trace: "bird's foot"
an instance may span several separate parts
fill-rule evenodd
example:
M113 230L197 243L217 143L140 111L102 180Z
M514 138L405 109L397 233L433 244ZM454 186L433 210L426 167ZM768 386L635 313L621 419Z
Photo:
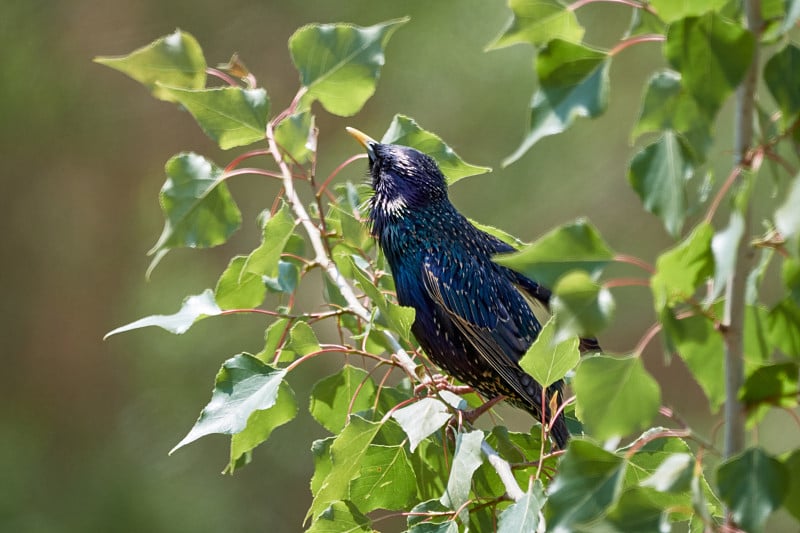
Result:
M463 385L455 385L450 382L450 377L442 374L435 374L428 380L416 386L413 393L417 394L426 389L437 391L447 390L448 391L458 395L464 395L474 391L473 387Z

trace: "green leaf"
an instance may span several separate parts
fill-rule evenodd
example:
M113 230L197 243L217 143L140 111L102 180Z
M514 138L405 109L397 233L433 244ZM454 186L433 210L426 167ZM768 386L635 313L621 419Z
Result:
M682 18L669 26L665 48L665 56L673 67L681 73L683 85L693 96L701 106L716 113L728 95L732 93L742 80L749 66L753 56L755 45L753 35L739 24L731 22L712 11L700 17L694 18ZM671 2L677 4L695 4L698 2Z
M353 503L348 501L336 501L323 511L306 531L306 533L350 533L358 531L369 533L374 531L370 524L369 519L363 515Z
M452 519L446 517L442 518L441 513L446 513L451 510L444 506L437 500L428 500L420 503L415 506L408 515L407 524L409 528L406 533L458 533L459 529L457 523Z
M206 63L201 47L192 35L177 29L174 33L158 39L146 46L138 49L126 56L110 57L96 57L94 61L122 72L146 86L156 98L173 102L174 98L170 92L159 86L157 82L170 86L191 89L200 89L205 86L206 74Z
M770 343L787 355L796 358L800 357L800 308L789 298L784 298L767 314L768 334Z
M253 412L268 409L275 405L279 389L286 372L267 365L249 354L239 354L224 362L216 377L211 399L201 413L196 423L185 437L171 450L170 454L182 447L204 436L214 433L233 435L242 431L247 427L249 419Z
M800 47L790 43L770 58L765 65L763 74L767 87L775 100L781 112L781 122L785 127L791 125L796 119L800 111Z
M332 466L330 454L330 449L332 444L336 437L332 436L327 438L313 441L311 448L314 461L314 473L310 482L311 495L316 496L320 489Z
M688 205L686 183L693 177L695 170L692 160L692 155L682 139L669 129L658 139L633 156L629 168L628 179L632 187L642 200L644 208L660 218L671 235L677 237L680 233L687 215Z
M664 22L671 23L678 21L683 18L701 15L710 11L720 11L728 1L726 0L650 0L650 5L655 9L659 16Z
M156 256L149 267L150 272L168 249L179 247L202 248L212 247L224 243L241 224L241 214L225 184L223 171L208 159L193 153L181 153L168 161L165 167L167 179L160 192L160 203L166 219L162 233L158 241L147 254Z
M328 112L341 116L351 116L358 112L374 92L384 60L384 49L394 31L409 19L403 18L368 27L343 24L310 24L299 29L289 38L289 47L293 62L299 71L302 85L307 89L307 99L318 100Z
M676 319L670 310L666 310L661 316L665 334L675 349L707 396L711 411L716 412L725 400L725 381L719 378L724 375L724 342L722 337L708 318L700 315L689 316L680 320Z
M539 526L539 516L546 499L541 483L537 481L530 488L521 499L515 502L500 514L497 533L528 533L537 531Z
M293 262L280 260L278 264L278 269L279 273L277 277L262 276L263 281L267 288L272 291L287 294L294 292L300 280L300 272L298 266Z
M789 296L795 304L800 305L800 261L789 258L785 258L782 267L782 279L785 287L789 292Z
M800 203L800 173L793 179L783 204L775 211L775 227L785 239L785 246L796 258L800 253L800 211L797 207Z
M556 330L554 338L555 343L561 343L574 336L591 337L609 325L612 319L615 306L613 298L609 290L595 283L587 273L579 270L571 272L560 278L554 289L551 304Z
M312 389L309 409L313 417L325 428L335 434L340 433L345 426L350 414L371 408L375 399L376 387L374 382L365 370L346 364L340 371L317 382Z
M489 45L487 49L497 49L520 43L529 43L536 47L542 46L555 39L579 43L583 39L584 30L578 21L574 11L569 9L557 0L509 0L508 4L512 12L512 16L499 36Z
M220 308L224 310L235 309L250 309L258 307L263 303L266 293L266 288L261 276L250 273L243 273L243 268L247 259L247 256L234 256L228 266L219 279L216 286L214 297Z
M636 37L634 36L653 34L666 34L666 25L658 16L650 11L643 9L631 9L631 22L624 38Z
M295 222L288 206L284 205L263 224L261 245L250 253L242 271L274 278L279 276L279 260L291 237L295 226Z
M618 497L624 475L626 463L623 458L606 451L588 441L580 439L573 439L561 461L557 475L548 488L549 498L545 506L545 514L549 531L571 531L577 529L577 525L586 524L602 516Z
M661 254L656 263L656 272L651 279L651 287L653 294L656 311L660 313L665 308L691 298L699 284L713 274L714 268L713 254L711 252L711 242L713 234L713 228L710 224L703 222L696 227L689 236L675 247Z
M360 511L366 513L377 509L404 510L413 502L416 495L416 480L414 472L403 446L384 446L372 444L361 462L359 474L350 484L350 498L358 507Z
M401 426L409 438L410 452L414 451L421 441L440 429L452 416L448 406L436 398L432 397L427 397L395 411L392 416Z
M275 138L278 145L290 155L293 160L299 164L303 164L308 162L313 152L310 143L314 142L312 137L315 126L315 117L310 111L306 110L301 112L293 114L280 121L275 130Z
M268 409L254 411L248 419L245 429L233 435L231 439L230 461L225 470L232 474L239 468L250 462L252 451L255 447L268 440L274 429L289 422L295 418L298 409L294 394L291 388L285 381L280 384L277 397L274 405Z
M608 521L616 527L618 531L628 533L670 533L672 529L669 523L667 512L651 498L651 489L639 487L634 487L624 491L617 503L608 515Z
M264 348L254 356L266 363L272 362L277 352L281 345L289 320L288 318L279 318L267 327L264 337L265 341Z
M518 250L527 244L515 236L499 228L478 222L474 219L468 218L469 222L478 229L499 239L509 245Z
M800 371L797 364L792 362L785 362L761 367L748 376L739 394L740 400L749 408L764 404L790 408L797 406L798 402L798 375Z
M624 436L647 427L657 413L661 402L661 395L659 385L645 369L640 358L632 356L626 357L592 356L582 360L577 369L573 385L577 398L577 415L585 425L588 433L602 440Z
M168 95L170 100L178 102L190 112L203 131L223 149L248 145L265 138L265 131L270 105L269 99L265 90L261 88L249 89L238 87L222 87L196 90L174 87L158 82L158 87Z
M713 113L709 116L706 110L700 106L681 84L680 74L670 70L665 70L656 73L650 78L643 98L642 109L638 120L631 133L632 140L645 133L659 133L665 130L673 130L683 135L688 143L685 147L689 149L698 163L703 161L712 141Z
M465 177L487 173L491 171L489 167L473 165L465 162L460 156L437 135L420 127L414 119L401 114L396 114L381 140L381 144L398 144L412 147L428 155L434 159L447 179L449 185Z
M519 365L539 383L545 389L565 376L568 372L576 366L580 360L579 341L577 337L571 337L559 343L554 342L556 330L555 320L551 318L544 326L535 341L519 361Z
M317 352L322 349L316 335L310 325L304 321L299 321L290 329L289 339L286 344L286 348L290 349L300 356L306 355L313 352Z
M713 293L709 296L709 300L715 300L724 290L736 267L736 260L739 244L744 234L745 225L744 218L740 212L732 210L728 227L721 231L716 233L712 239L711 247L714 258L715 270L714 278Z
M789 475L789 484L784 496L784 507L795 519L800 520L800 449L795 449L784 461L784 465Z
M786 8L786 14L783 22L780 28L781 33L785 33L795 28L797 23L800 18L800 0L785 0Z
M332 502L349 499L349 489L351 481L359 475L362 462L369 449L371 443L381 427L381 423L372 423L358 416L351 416L348 423L330 446L330 470L319 487L307 515L316 519Z
M536 69L540 85L533 97L531 104L530 125L521 146L502 163L506 166L518 160L536 143L544 137L561 133L571 126L577 117L595 118L604 112L607 106L609 86L608 72L611 58L605 52L555 38L547 44L536 57Z
M456 440L456 448L446 490L440 500L442 504L450 509L457 510L469 499L472 477L474 473L484 460L481 454L481 445L485 434L478 429L467 433L458 433Z
M222 311L215 301L212 289L206 289L203 293L187 297L177 313L170 315L154 315L143 318L126 325L116 328L105 335L104 339L116 334L150 326L156 326L175 334L183 334L197 321L203 318L220 314Z
M648 478L641 482L641 486L651 488L660 492L681 492L689 488L689 484L693 474L694 462L692 455L688 453L675 453L667 456L654 472Z
M750 448L743 453L721 464L717 472L717 485L721 499L727 504L735 523L746 531L755 533L761 531L769 514L779 507L786 494L789 482L788 474L783 464L767 454L761 448Z
M525 246L518 252L494 256L495 262L513 269L546 286L553 287L561 276L573 270L583 270L589 273L592 278L597 278L605 266L614 258L614 253L593 225L584 219L579 219L573 222L555 228L534 242Z

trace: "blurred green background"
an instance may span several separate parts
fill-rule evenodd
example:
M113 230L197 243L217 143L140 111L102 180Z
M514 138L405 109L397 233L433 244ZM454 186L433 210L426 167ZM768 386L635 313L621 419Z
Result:
M393 36L376 95L358 116L342 120L319 111L321 176L360 149L343 131L348 124L380 137L395 113L408 114L451 144L469 162L495 167L494 173L462 181L451 190L454 203L469 216L531 240L553 226L582 215L591 218L615 249L649 259L671 242L655 218L643 212L624 175L632 149L628 134L637 114L644 80L661 62L657 44L642 45L626 51L613 61L610 109L596 121L582 120L566 134L545 139L516 165L503 170L499 164L521 141L534 82L531 48L521 46L485 53L484 48L501 30L510 15L504 0L419 0L406 2L249 0L195 1L4 0L0 9L0 146L4 188L0 200L5 221L2 312L3 366L0 411L0 530L9 532L206 531L298 531L310 500L311 440L325 434L308 416L304 399L313 382L342 364L335 357L307 367L292 382L301 404L299 419L275 432L268 444L255 451L255 462L232 477L219 474L227 462L227 438L211 436L168 457L167 452L186 433L205 404L219 363L237 352L260 350L265 321L248 316L210 319L180 338L153 328L101 341L104 332L147 314L175 312L184 296L213 286L229 257L257 246L255 215L273 202L274 184L246 176L231 184L246 219L242 229L229 243L214 250L172 252L146 282L147 251L163 226L157 200L166 159L181 150L195 150L223 164L232 158L203 136L188 114L153 98L137 83L90 60L96 55L124 54L180 27L198 37L210 65L225 62L235 50L268 90L275 110L287 105L299 84L285 44L294 30L305 23L345 21L366 25L408 14L413 19ZM657 341L648 353L647 364L663 384L664 400L710 433L712 425L698 389L677 360L665 369ZM617 323L602 339L610 351L629 351L654 317L644 288L619 289ZM626 30L630 9L604 4L579 11L590 43L609 46ZM796 437L780 429L781 418L764 426L759 436L775 452ZM720 119L720 146L713 151L722 176L729 166L728 117ZM361 180L365 169L355 164L340 179ZM531 420L512 414L509 421L525 429ZM304 295L311 306L317 305L313 290Z

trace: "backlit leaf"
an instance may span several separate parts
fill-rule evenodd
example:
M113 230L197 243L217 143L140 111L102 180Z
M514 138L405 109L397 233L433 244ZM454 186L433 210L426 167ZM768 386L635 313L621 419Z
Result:
M554 338L554 343L561 343L574 336L591 337L605 328L611 321L615 307L613 298L609 290L595 283L585 271L573 271L560 278L554 289L551 303L556 331Z
M294 419L297 413L297 405L293 391L284 380L279 387L278 394L274 405L268 409L254 411L248 419L245 429L231 437L230 461L225 470L232 474L239 468L250 462L252 451L255 447L268 440L272 432L278 427L285 424Z
M775 213L775 224L776 228L784 238L786 242L785 247L797 258L800 253L800 211L797 207L800 203L800 175L796 175L793 179L785 200Z
M288 206L284 205L263 224L262 241L258 248L250 253L242 270L249 273L276 278L279 274L279 259L290 238L295 227L295 223Z
M360 511L366 513L376 509L404 510L412 503L416 492L416 479L412 468L403 446L384 446L372 444L361 462L358 476L350 483L350 499L357 504Z
M681 73L683 86L689 91L702 107L715 113L743 79L752 59L755 45L753 35L739 24L732 22L712 11L700 17L682 18L669 26L665 48L665 55L673 67ZM674 2L663 0L676 4L693 5L698 2Z
M623 458L607 451L586 440L574 439L570 444L559 466L558 474L551 483L548 490L549 498L545 506L545 515L549 531L564 532L577 530L579 525L588 523L602 516L618 497L624 475L626 464Z
M578 21L575 13L557 0L509 0L508 4L512 12L512 16L501 33L488 48L497 49L519 43L528 43L537 47L542 46L555 38L578 43L583 39L584 30Z
M164 228L160 237L148 254L156 256L150 267L150 271L162 256L160 252L179 247L202 248L212 247L224 243L241 224L241 214L224 181L223 171L208 159L193 153L181 153L168 161L165 167L167 179L160 192L160 203L166 219Z
M733 458L720 465L717 472L717 485L721 499L728 505L734 522L746 531L756 533L763 530L763 526L770 513L779 507L787 491L789 482L788 474L784 465L766 453L760 448L749 448L744 453Z
M546 500L541 483L536 481L520 500L515 502L500 514L497 533L526 533L535 532L539 526L541 510Z
M711 242L714 228L707 223L702 223L695 228L691 234L675 247L661 254L656 263L656 272L651 279L651 285L657 313L668 306L672 306L689 298L694 294L699 284L713 274L714 266L713 255L711 251Z
M676 22L683 18L701 15L710 11L719 11L727 2L727 0L650 0L650 4L656 11L661 19L668 23Z
M607 520L616 527L617 531L628 533L670 533L672 529L669 522L666 510L651 499L652 489L641 487L632 487L622 493L617 503L608 514Z
M158 39L146 46L138 49L126 56L110 57L96 57L95 61L124 73L149 88L156 98L170 101L174 100L173 95L159 86L157 82L174 87L193 89L200 89L205 86L206 74L206 63L201 47L192 35L177 29L174 33Z
M219 279L215 289L215 299L220 308L225 310L232 309L254 309L263 303L266 293L266 288L261 276L250 273L242 273L243 268L247 259L246 256L235 256Z
M265 138L265 130L270 107L268 95L264 89L247 89L239 87L224 87L195 90L178 88L159 83L160 89L169 95L169 99L178 102L190 112L204 132L223 149L248 145Z
M641 199L645 209L660 217L670 235L676 236L680 234L688 210L687 183L694 174L694 166L692 162L692 155L683 141L673 131L667 130L659 139L645 147L632 158L628 174L629 182Z
M553 287L561 276L573 270L585 270L595 279L615 255L594 226L584 219L579 219L574 222L566 224L552 230L532 243L525 246L518 252L496 256L493 259L498 263L518 271L531 279L548 287Z
M535 144L544 137L561 133L571 126L577 117L595 118L604 112L607 106L609 83L608 74L610 58L605 52L559 39L553 39L537 55L536 64L539 86L533 97L531 104L530 124L520 147L502 163L505 167L520 158Z
M282 382L286 372L267 365L249 354L239 354L224 362L216 377L211 400L202 411L196 423L185 437L172 449L170 453L206 435L217 433L232 435L241 432L247 427L248 421L253 412L271 408L275 403L278 395L279 387Z
M350 482L359 475L362 462L375 436L381 428L381 424L370 422L358 416L351 416L348 423L339 435L335 438L330 447L330 469L322 482L309 510L307 515L316 519L332 502L349 499L349 492Z
M363 515L353 503L348 501L336 501L323 511L306 531L306 533L347 533L360 532L369 533L374 531L370 524L369 519Z
M798 404L798 375L800 371L797 364L792 362L769 365L759 368L748 376L739 394L740 399L748 408L755 407L762 403L770 405L792 408Z
M394 20L368 27L343 24L311 24L298 29L289 40L289 47L294 64L299 70L302 85L308 89L307 98L319 101L327 111L340 116L350 116L358 112L374 92L384 60L384 49L390 37L399 26L407 22L407 18Z
M700 106L681 84L680 74L670 70L662 70L651 77L646 88L639 118L630 135L634 139L645 133L659 133L665 130L673 130L683 135L688 142L687 148L699 162L705 161L705 155L712 142L712 128L714 115L709 116L706 110Z
M784 502L784 507L795 519L800 520L800 449L795 449L784 461L784 465L789 475L789 485L785 493Z
M781 123L785 126L789 126L795 121L800 110L800 47L790 43L768 60L764 68L764 80L770 92L778 105L781 112Z
M340 371L317 382L312 389L309 409L313 417L324 427L334 434L340 433L344 427L350 414L371 408L374 402L376 387L374 382L364 370L350 365L345 365Z
M583 359L578 366L573 384L577 399L577 414L585 426L588 433L602 440L617 437L621 437L648 427L661 405L661 395L659 385L645 369L640 357L625 357L591 356Z
M725 400L725 383L720 378L724 373L724 342L722 336L714 326L713 322L703 315L694 315L679 320L674 317L671 311L667 310L661 315L664 328L664 334L668 336L669 343L673 346L707 396L711 411L716 412Z
M542 387L546 388L562 378L577 365L580 359L580 353L578 347L579 341L577 337L570 337L559 343L554 342L556 330L555 320L551 319L544 326L535 341L519 361L519 365L539 383Z
M312 142L312 133L315 127L315 121L314 116L310 111L306 110L301 112L293 114L287 117L278 124L275 130L275 138L278 145L290 155L293 160L300 164L306 163L311 156L313 147L310 143Z
M796 358L800 358L800 307L793 302L790 298L785 298L770 310L767 316L769 342L785 354Z
M207 289L199 295L190 296L185 299L181 308L177 313L170 315L154 315L143 318L126 325L116 328L105 335L104 339L116 334L150 326L156 326L175 334L183 334L197 321L203 318L220 314L222 311L215 301L212 289Z
M412 147L434 158L450 185L465 177L486 173L492 171L489 167L473 165L465 162L460 156L437 135L420 127L415 120L405 115L396 114L380 142L384 144L398 144Z

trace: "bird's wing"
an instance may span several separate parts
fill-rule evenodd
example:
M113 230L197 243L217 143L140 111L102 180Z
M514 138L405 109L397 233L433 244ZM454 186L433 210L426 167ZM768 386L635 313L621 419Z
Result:
M423 263L423 278L425 290L436 305L440 307L455 326L482 356L491 368L505 380L520 396L533 405L538 405L541 399L532 397L530 390L520 380L521 370L516 361L526 352L541 328L539 323L519 291L501 275L489 276L477 265L467 265L453 261L442 262L431 260ZM481 279L470 279L469 273L483 272Z

